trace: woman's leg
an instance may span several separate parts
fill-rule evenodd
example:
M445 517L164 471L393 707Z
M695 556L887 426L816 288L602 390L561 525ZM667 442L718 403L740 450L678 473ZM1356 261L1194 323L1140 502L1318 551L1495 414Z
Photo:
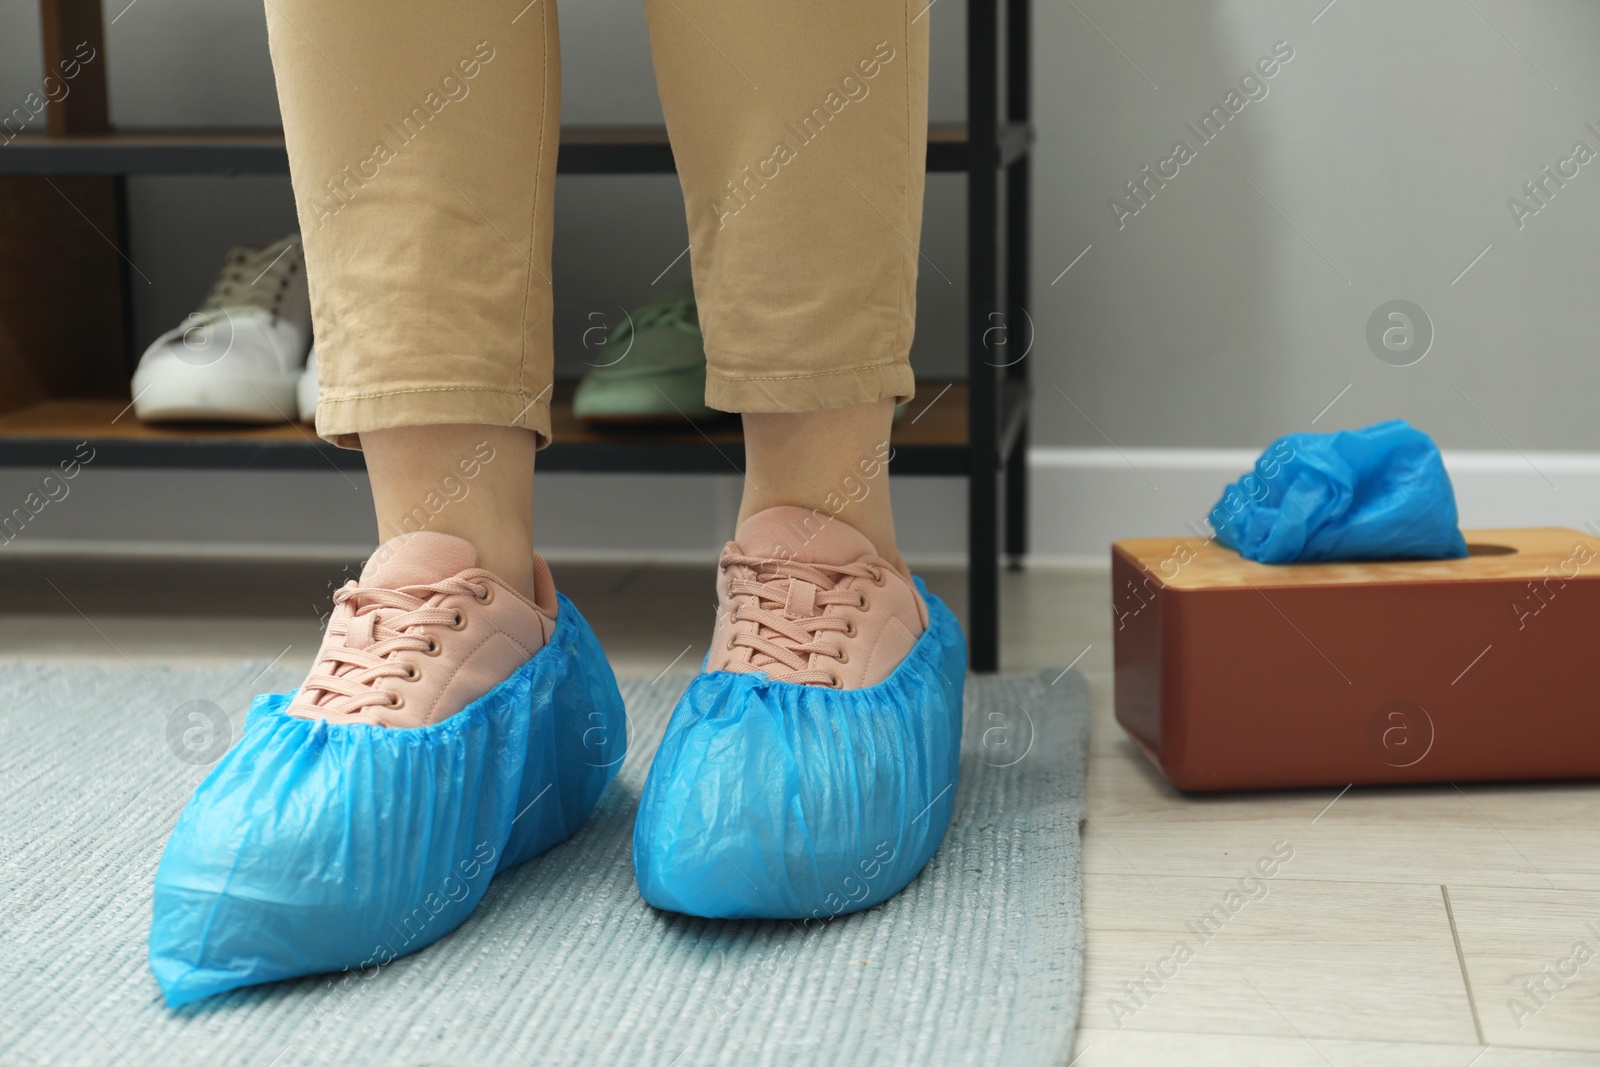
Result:
M519 12L497 2L441 5L434 0L315 2L311 0L273 0L267 6L270 38L311 291L321 386L317 415L318 434L341 445L358 448L363 432L452 424L523 427L548 441L552 350L550 264L559 99L559 65L555 4L538 0Z
M464 922L494 874L569 838L586 818L625 756L626 716L609 667L582 619L558 604L548 570L530 547L533 450L548 433L550 196L557 140L554 0L509 5L471 0L267 0L269 32L307 261L322 379L317 430L339 444L365 446L382 541L356 580L340 589L311 672L292 696L253 704L245 732L194 794L164 851L153 892L150 965L172 1006L235 987L308 974L351 972L420 949Z
M394 639L360 620L389 594L348 600L334 615L323 649L293 713L333 719L416 726L454 713L498 682L542 645L556 606L548 572L532 550L533 452L548 439L552 359L550 265L560 80L555 4L539 0L519 9L481 0L443 7L435 0L271 1L267 6L269 33L310 285L320 380L317 429L325 439L365 450L381 544L357 585L379 589L409 588L419 601L462 595L457 576L488 571L507 595L488 601L461 600L468 633L434 633L444 648ZM395 667L361 661L355 671L345 657L352 645ZM376 703L380 698L405 700L403 712ZM509 636L483 645L483 634Z
M909 368L926 144L927 26L925 0L842 0L813 4L752 4L738 0L647 0L657 71L687 205L695 284L708 357L708 405L744 414L747 471L740 521L720 560L717 619L704 674L691 685L663 737L641 798L634 839L635 872L644 897L656 906L708 917L819 920L873 905L905 887L937 850L951 816L959 747L963 666L958 627L945 608L919 592L895 544L887 471L893 405L913 392Z
M655 67L687 210L694 281L709 361L707 400L715 408L746 413L791 413L841 408L911 395L913 380L907 357L912 337L926 154L928 17L917 0L863 0L817 4L752 4L726 0L646 0Z
M330 5L303 0L274 0L266 10L312 297L321 384L317 432L340 445L365 448L381 542L418 528L460 536L475 544L480 564L532 597L532 452L548 438L551 343L550 251L560 83L555 4L539 0L519 13L500 4L470 3L452 8L448 19L432 0L386 3L362 0Z
M686 204L694 279L708 359L707 404L743 414L748 465L739 528L781 506L804 508L809 518L755 523L773 530L737 539L745 549L828 556L844 552L821 531L839 522L864 535L872 554L893 564L911 586L896 544L885 460L894 404L910 398L914 387L908 356L913 332L926 151L928 19L921 0L866 0L818 5L754 5L723 0L646 0L655 65ZM905 629L920 633L918 612L903 604Z

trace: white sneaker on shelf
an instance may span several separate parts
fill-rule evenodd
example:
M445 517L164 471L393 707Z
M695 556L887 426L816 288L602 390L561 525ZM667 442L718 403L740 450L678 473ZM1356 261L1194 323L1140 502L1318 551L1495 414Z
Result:
M298 233L259 248L234 248L205 301L184 323L162 334L146 349L132 379L135 413L143 420L265 422L293 421L299 410L297 388L310 342L310 311L302 249Z
M299 377L297 386L298 408L300 421L314 424L318 399L318 386L315 343L314 342L306 359L306 364Z

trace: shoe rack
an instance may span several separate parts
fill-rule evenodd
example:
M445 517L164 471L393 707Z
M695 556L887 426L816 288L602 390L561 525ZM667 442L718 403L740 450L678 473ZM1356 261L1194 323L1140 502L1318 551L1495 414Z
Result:
M99 0L39 0L46 71L92 47L98 60L82 64L65 99L48 106L45 132L18 134L0 148L0 467L55 466L87 439L97 468L360 469L362 455L318 441L305 427L147 426L129 410L131 370L142 347L132 335L129 294L135 269L124 255L127 243L124 182L127 175L288 173L281 130L123 129L109 125L103 22ZM973 670L997 670L999 645L999 570L1003 555L1018 569L1027 548L1026 450L1029 432L1029 264L1031 108L1029 0L967 0L967 122L930 126L927 170L967 175L967 376L964 382L921 381L911 412L894 430L894 474L966 476L969 513L968 635ZM563 381L553 390L554 443L540 456L540 470L607 472L726 472L729 460L743 464L738 429L611 433L588 428L571 414L572 381ZM663 127L562 127L558 168L566 174L641 174L673 171L673 155Z

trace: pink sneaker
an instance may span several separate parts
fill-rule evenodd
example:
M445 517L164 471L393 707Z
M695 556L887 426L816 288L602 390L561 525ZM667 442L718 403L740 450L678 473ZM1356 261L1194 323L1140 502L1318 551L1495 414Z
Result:
M807 508L787 506L763 510L742 523L722 553L718 586L719 612L705 671L763 672L774 681L848 689L864 688L884 681L911 651L928 626L928 609L903 565L890 564L858 530L839 519L826 520Z
M380 546L365 566L359 581L350 581L334 594L335 609L313 668L285 713L294 717L390 727L421 727L445 720L491 690L543 647L555 629L556 595L549 568L534 554L535 597L532 602L490 572L479 568L476 548L465 539L428 530L398 536Z

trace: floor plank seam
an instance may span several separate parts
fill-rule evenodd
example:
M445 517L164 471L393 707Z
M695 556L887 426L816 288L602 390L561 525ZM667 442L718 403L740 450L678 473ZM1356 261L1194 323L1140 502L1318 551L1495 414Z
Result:
M1432 887L1441 884L1435 881L1419 881L1384 879L1356 879L1328 878L1311 876L1294 878L1281 876L1274 880L1283 884L1288 882L1339 885ZM1575 887L1554 887L1477 882L1455 879L1458 888L1487 889L1563 894L1583 894L1600 895L1600 890ZM1222 875L1154 873L1142 876L1148 881L1157 880L1203 882L1207 881L1230 882L1234 880ZM1085 866L1084 875L1096 877L1139 877L1139 872L1093 870Z
M1462 977L1463 984L1476 1033L1480 1044L1486 1044L1482 1025L1472 988L1470 976L1452 906L1447 885L1439 885Z

